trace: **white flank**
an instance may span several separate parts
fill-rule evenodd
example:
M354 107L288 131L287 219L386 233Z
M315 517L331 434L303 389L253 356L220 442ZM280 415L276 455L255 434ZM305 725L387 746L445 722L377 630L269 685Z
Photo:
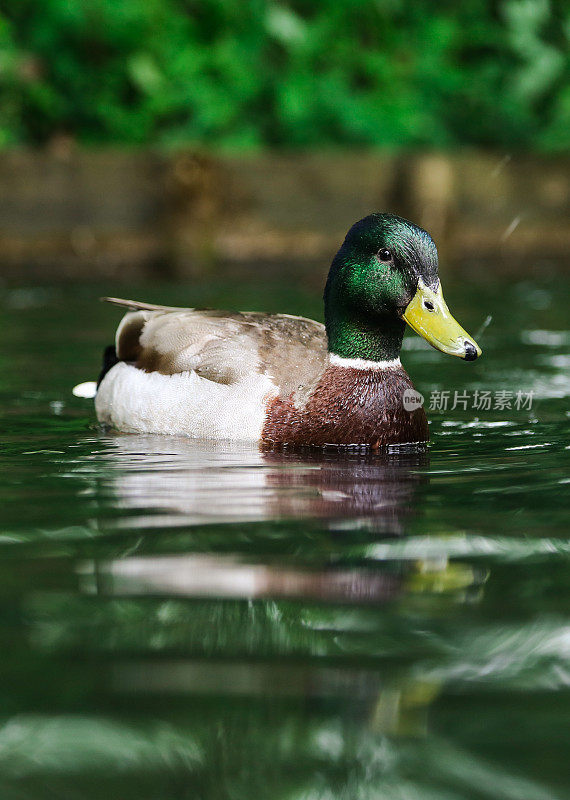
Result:
M90 399L96 396L97 390L97 383L94 381L89 381L78 384L72 390L72 394L77 397Z
M155 372L147 373L131 365L119 363L110 370L101 383L95 399L98 420L124 432L184 435L196 438L256 441L260 439L265 420L268 401L279 393L269 377L257 374L230 385L217 383L202 377L191 371L172 375L165 375Z
M391 360L377 361L369 360L358 358L345 358L331 352L330 357L330 365L348 368L366 370L374 370L396 368L401 368L401 363L400 358L396 358Z

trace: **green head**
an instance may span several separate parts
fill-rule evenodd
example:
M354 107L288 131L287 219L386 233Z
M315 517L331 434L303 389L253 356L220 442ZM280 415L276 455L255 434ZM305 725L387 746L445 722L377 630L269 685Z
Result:
M437 249L430 235L423 229L400 217L385 213L374 213L357 222L350 230L332 263L324 293L326 326L330 352L346 358L358 358L376 361L395 359L399 356L406 322L438 349L473 361L481 352L473 341L451 316L444 302L439 281Z

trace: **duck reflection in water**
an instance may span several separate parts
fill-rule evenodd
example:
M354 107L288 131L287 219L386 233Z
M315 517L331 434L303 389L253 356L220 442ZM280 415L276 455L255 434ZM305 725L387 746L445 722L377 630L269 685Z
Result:
M263 457L267 465L274 467L268 475L268 487L275 490L276 500L275 512L283 516L307 516L352 520L371 530L390 535L401 535L404 531L406 520L417 511L417 489L428 480L424 471L429 465L429 456L426 446L414 449L409 448L374 454L307 451L303 453L264 452Z
M418 511L418 488L427 481L425 471L429 464L428 448L403 448L378 454L344 451L261 451L255 446L218 442L204 442L183 438L120 435L109 439L105 459L111 489L120 508L145 511L145 516L128 522L142 527L217 522L235 522L299 518L352 520L369 529L390 535L403 534L407 519Z
M428 455L425 449L384 453L294 452L261 452L256 448L151 436L120 436L110 439L107 462L110 485L120 508L146 512L122 519L123 525L141 532L146 528L178 529L187 525L190 537L182 555L179 544L175 544L177 554L132 557L97 566L98 586L105 585L111 593L158 593L192 597L265 598L311 598L337 602L380 603L407 592L412 574L417 588L428 585L433 561L422 559L421 550L402 559L369 557L377 537L399 540L413 516L419 513ZM435 565L443 586L441 571L458 569L440 558Z
M122 522L140 532L150 525L149 535L139 540L137 551L122 558L81 563L79 570L84 593L132 604L142 598L163 610L145 618L142 632L124 630L127 642L135 635L138 658L115 661L110 686L119 695L146 694L169 695L336 698L340 714L353 718L357 708L371 734L422 735L426 732L426 712L439 686L405 669L385 677L376 665L363 666L352 643L370 635L374 639L383 626L376 614L391 616L409 596L433 591L421 576L426 574L419 552L405 559L374 557L369 550L381 539L385 542L401 542L413 515L419 515L429 459L427 450L384 453L277 452L154 436L119 436L108 439L105 476L117 504L124 509L144 511L144 515L126 516ZM450 567L438 563L438 594L455 594L473 583L472 572L447 587L441 573ZM162 658L151 643L146 659L144 642L162 642ZM270 662L259 664L260 654Z
M109 449L105 459L111 488L121 509L145 511L144 516L127 516L121 523L136 530L214 523L251 523L270 522L286 526L283 536L291 538L286 550L294 549L296 536L306 540L308 529L312 527L328 538L348 535L352 528L395 537L403 533L407 519L416 512L416 489L426 480L422 471L429 461L426 448L381 454L313 451L260 452L257 448L151 436L120 436L108 439ZM282 562L261 564L267 531L254 524L248 531L248 544L245 555L235 551L238 540L234 526L224 539L222 552L127 558L100 567L107 576L106 586L112 593L155 592L187 596L240 597L309 597L348 602L380 602L401 593L401 579L393 570L333 568L309 553L311 561L321 565L319 570ZM302 531L297 522L287 534L288 522L303 521Z

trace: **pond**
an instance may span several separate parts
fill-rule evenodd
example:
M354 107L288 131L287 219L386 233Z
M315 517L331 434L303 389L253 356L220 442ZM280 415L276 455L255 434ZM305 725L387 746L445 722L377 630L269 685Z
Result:
M472 365L436 352L410 331L401 357L430 411L430 448L378 454L261 452L255 447L164 437L115 434L97 427L91 402L71 396L72 385L97 376L102 347L110 342L121 311L97 302L106 292L171 304L286 311L321 317L318 283L282 282L260 270L255 279L177 285L4 287L1 293L0 398L3 468L0 474L0 791L2 798L78 799L343 798L552 800L570 795L570 541L568 534L570 335L567 331L570 283L556 274L498 283L448 280L447 299L454 316L479 340L485 356Z

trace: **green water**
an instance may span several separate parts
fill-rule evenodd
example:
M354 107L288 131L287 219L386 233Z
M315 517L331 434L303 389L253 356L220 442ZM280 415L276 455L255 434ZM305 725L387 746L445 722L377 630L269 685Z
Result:
M488 314L493 319L479 338L485 357L471 365L436 353L410 333L402 358L427 404L442 391L469 393L468 407L430 412L432 441L429 451L366 455L260 453L253 447L112 434L96 427L91 402L71 397L70 387L97 374L101 348L110 341L120 313L95 299L107 291L154 301L275 310L320 316L319 292L311 286L281 285L258 278L218 288L212 281L193 286L4 288L1 293L0 396L2 467L0 475L0 798L162 800L226 798L450 800L454 798L536 800L570 797L570 543L568 532L570 368L568 322L569 284L558 277L512 282L498 289L487 285L449 285L446 298L460 321L474 336ZM474 390L497 392L531 393L531 408L471 409Z

